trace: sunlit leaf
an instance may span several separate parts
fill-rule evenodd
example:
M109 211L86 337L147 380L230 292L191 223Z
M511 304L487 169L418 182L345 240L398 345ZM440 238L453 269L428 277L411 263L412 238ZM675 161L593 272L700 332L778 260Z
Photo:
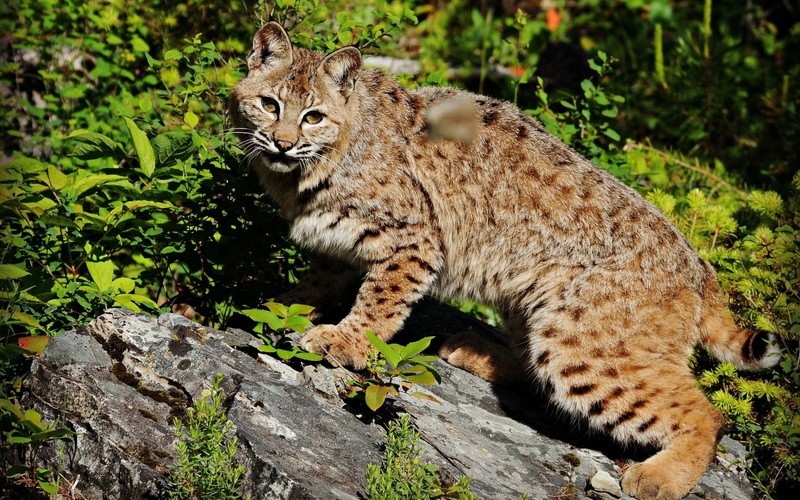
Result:
M134 121L125 116L124 119L134 144L134 148L139 160L139 165L142 171L148 178L152 176L155 170L156 164L156 157L152 146L145 133L141 131Z
M298 333L303 333L307 329L313 326L312 322L305 317L301 316L290 316L285 322L285 327L293 330Z
M6 264L0 264L0 279L17 279L22 278L30 274L22 268L22 264L18 265Z
M370 385L365 392L365 402L372 411L377 411L384 403L389 393L392 392L393 388L389 386L377 385Z
M273 330L278 331L283 329L284 325L283 321L270 311L259 309L246 309L241 312L254 321L261 323L265 323Z
M100 291L105 291L110 288L113 280L115 265L110 261L92 262L87 262L86 265L92 279L95 284Z
M46 335L37 335L39 336L18 337L18 343L20 347L28 351L37 355L41 355L44 350L51 337Z
M306 315L311 313L315 308L312 306L300 304L294 304L289 307L287 316L300 315Z
M268 302L266 305L269 310L278 316L282 318L289 316L289 311L288 307L282 304L275 302Z
M400 355L403 359L407 359L420 353L427 348L430 344L434 337L430 336L418 340L414 342L410 343L401 349Z

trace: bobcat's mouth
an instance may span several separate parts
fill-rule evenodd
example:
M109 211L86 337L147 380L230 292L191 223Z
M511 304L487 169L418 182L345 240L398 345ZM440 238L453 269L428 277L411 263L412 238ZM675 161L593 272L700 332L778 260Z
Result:
M300 165L300 160L292 158L283 153L266 153L265 156L270 169L276 172L284 173L292 171Z

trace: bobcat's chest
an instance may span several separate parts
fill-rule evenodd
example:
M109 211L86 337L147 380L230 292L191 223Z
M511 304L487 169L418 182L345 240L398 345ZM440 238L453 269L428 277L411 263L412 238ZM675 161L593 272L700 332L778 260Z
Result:
M356 250L359 234L365 230L365 224L357 219L344 216L340 211L328 210L315 210L308 213L301 214L294 219L290 231L290 237L299 244L321 253L351 260L356 258Z

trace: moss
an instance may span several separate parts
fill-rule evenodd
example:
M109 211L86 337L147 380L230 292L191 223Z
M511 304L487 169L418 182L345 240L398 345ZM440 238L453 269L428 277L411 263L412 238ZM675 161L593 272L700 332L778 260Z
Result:
M137 411L143 416L155 422L158 422L158 416L153 412L143 408L137 408Z
M574 468L580 466L581 462L580 458L576 455L572 453L564 453L561 458Z

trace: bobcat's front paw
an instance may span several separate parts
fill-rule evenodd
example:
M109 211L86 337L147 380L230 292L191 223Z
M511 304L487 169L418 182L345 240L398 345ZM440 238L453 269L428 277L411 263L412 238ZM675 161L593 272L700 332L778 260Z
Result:
M359 338L355 334L343 331L337 325L318 325L306 331L300 342L302 348L310 352L319 354L335 365L349 367L355 369L362 369L366 366L367 354L370 349L370 344L365 337Z

